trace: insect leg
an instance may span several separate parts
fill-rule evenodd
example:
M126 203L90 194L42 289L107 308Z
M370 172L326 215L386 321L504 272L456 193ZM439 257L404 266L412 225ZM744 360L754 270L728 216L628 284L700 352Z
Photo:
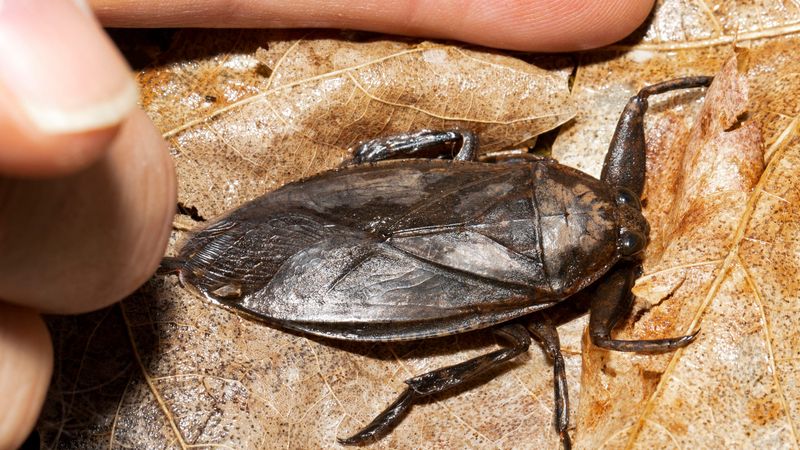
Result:
M638 94L630 99L624 109L618 122L607 153L600 179L614 186L629 188L638 196L642 195L645 179L645 162L644 115L648 107L647 97L673 90L707 86L711 83L714 77L704 76L695 76L675 79L649 86L640 90Z
M345 439L339 439L340 443L346 445L359 444L383 434L395 426L402 419L409 408L415 403L424 397L442 392L459 386L473 379L478 375L496 367L526 351L531 343L530 335L522 325L512 324L495 330L514 343L513 347L495 351L469 360L462 363L438 369L404 381L409 387L399 396L397 400L376 417L371 423L354 435Z
M603 282L595 289L590 308L590 315L589 332L592 342L599 347L619 351L650 352L662 352L671 351L689 344L694 340L699 330L693 334L674 338L647 340L617 340L610 337L611 332L618 320L629 312L632 304L633 297L631 290L637 274L640 269L636 264L628 264L620 267L614 272L607 275Z
M564 360L561 351L559 338L556 327L548 317L540 314L533 314L527 324L527 328L531 333L542 345L546 353L553 362L554 380L555 424L565 450L569 450L572 446L567 430L569 423L569 402Z
M375 139L361 143L353 150L353 162L357 164L367 162L374 162L397 157L419 157L419 153L427 151L438 151L437 156L449 150L445 144L460 143L459 151L453 159L458 160L475 160L478 143L477 137L471 131L456 129L451 130L439 131L424 130L412 133L406 133Z

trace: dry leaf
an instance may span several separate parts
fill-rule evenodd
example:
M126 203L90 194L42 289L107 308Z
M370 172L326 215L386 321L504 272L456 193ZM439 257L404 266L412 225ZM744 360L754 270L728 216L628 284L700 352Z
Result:
M798 236L795 189L800 103L796 95L800 65L796 57L800 16L797 5L735 5L739 12L747 11L751 20L745 27L740 16L719 16L720 10L734 11L697 2L664 1L644 34L644 42L629 47L616 45L617 55L596 52L582 60L574 88L580 113L574 125L558 136L553 152L565 160L598 170L602 152L587 154L589 162L569 151L609 135L615 119L596 114L616 99L630 95L641 85L676 76L710 73L732 49L728 42L750 50L739 52L739 69L749 85L749 101L742 105L743 79L723 91L739 104L721 108L718 127L730 131L707 143L687 142L692 108L691 95L682 94L666 102L651 102L651 115L648 119L648 216L654 232L644 276L636 286L638 312L620 331L621 336L651 337L683 334L700 327L699 341L674 355L654 356L618 354L585 346L576 448L796 448L798 444L798 374L794 360L798 352L797 303ZM701 22L700 16L715 27L710 31L681 25ZM667 18L665 11L684 16L682 21ZM767 169L760 175L762 148ZM753 127L762 127L764 146ZM775 14L772 8L788 8L785 14Z
M181 200L209 218L286 182L337 165L357 140L409 129L463 126L478 130L489 149L517 145L577 114L559 133L552 150L557 158L596 174L617 117L626 99L643 85L678 76L716 73L737 46L750 48L739 59L739 86L749 83L747 104L741 87L718 88L699 122L702 89L653 100L648 118L648 214L654 229L645 275L638 285L637 315L617 330L621 336L667 336L700 327L699 340L680 353L656 356L604 352L581 342L585 318L560 327L567 363L576 447L798 447L796 427L800 397L796 364L800 344L797 315L797 178L800 64L793 49L799 48L800 11L793 2L721 3L664 0L648 24L629 43L580 55L570 101L565 91L572 64L560 57L547 70L495 52L353 34L344 36L301 32L183 32L155 68L140 73L144 106L168 138L179 169ZM119 308L51 322L58 356L52 389L39 426L43 446L65 448L184 448L190 446L240 448L334 448L336 439L363 426L401 391L403 379L495 349L496 341L487 331L399 345L345 343L305 338L249 321L210 305L179 288L174 279L155 279ZM558 448L552 424L552 371L539 349L534 349L484 384L420 405L375 448ZM766 171L758 176L758 151L765 149ZM762 127L764 146L760 145L756 126ZM694 122L704 132L686 132Z
M742 349L741 339L750 335L758 321L745 315L746 303L727 297L726 285L730 270L724 266L739 257L731 256L742 217L748 214L748 199L763 173L763 144L759 127L752 121L736 122L745 111L748 91L746 76L737 72L737 59L730 59L706 95L706 101L691 132L682 131L672 123L661 124L659 131L681 135L670 147L650 154L651 178L646 195L649 207L646 212L654 232L646 254L645 275L638 280L634 292L638 298L640 313L629 320L630 338L687 334L700 325L702 336L688 348L663 356L627 355L590 348L584 363L584 385L579 431L584 447L620 447L630 444L647 448L668 443L665 437L682 446L696 446L713 439L717 442L724 436L729 444L747 442L746 437L712 422L701 424L709 408L718 416L738 414L730 403L736 395L746 398L754 395L738 383L734 395L711 392L712 380L724 385L731 371L724 372L720 360L739 365L742 351L752 357L759 353L756 347ZM668 402L659 398L660 392L671 377L678 388ZM653 428L644 432L636 427L638 421ZM753 438L752 443L773 447L777 442L759 442ZM736 428L743 426L741 422L724 421ZM658 418L645 422L642 417L651 414ZM764 375L740 372L738 376Z
M627 324L633 337L681 334L700 327L702 333L694 344L673 354L656 357L621 355L590 349L584 362L582 402L578 429L583 447L632 448L717 446L721 447L786 448L798 445L796 430L800 395L796 381L800 375L793 362L798 348L797 324L798 274L797 222L796 169L793 161L800 156L796 105L791 120L780 136L771 136L770 149L765 148L756 118L765 111L763 94L775 99L788 93L759 92L747 102L747 80L762 76L760 66L774 50L767 46L752 52L740 51L740 75L734 60L725 67L730 75L708 92L707 102L692 132L682 133L678 125L661 123L658 130L680 136L653 158L651 175L664 183L660 188L648 183L648 202L657 204L649 220L657 232L647 254L646 273L633 289L646 311ZM754 112L741 123L736 120L752 107ZM769 156L767 169L762 173L765 149ZM788 74L798 69L784 66Z
M376 39L359 42L343 40L341 35L317 32L263 33L239 38L262 44L253 51L238 53L213 53L211 57L178 61L141 74L140 81L146 88L143 105L170 142L181 182L179 197L184 204L195 206L210 218L286 183L338 165L347 156L347 149L362 140L417 129L469 128L479 133L483 152L522 144L563 123L575 114L567 84L571 65L563 64L562 70L546 70L505 55L425 42ZM183 38L194 54L207 43L191 41L194 33ZM221 36L226 43L238 35L231 32ZM181 45L175 52L186 53L187 49ZM209 45L221 46L218 39ZM236 42L237 47L253 48Z

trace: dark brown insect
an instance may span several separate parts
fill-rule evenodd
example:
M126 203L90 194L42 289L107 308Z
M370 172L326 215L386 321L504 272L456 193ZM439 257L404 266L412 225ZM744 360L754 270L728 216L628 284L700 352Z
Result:
M477 138L469 131L424 131L373 140L360 145L355 152L355 164L290 184L239 207L191 236L176 258L165 258L162 273L178 272L182 284L206 298L278 326L331 338L364 341L405 341L447 335L494 326L513 346L406 380L408 386L398 399L361 431L339 442L355 445L377 437L397 424L411 405L423 398L456 387L528 350L533 335L554 362L555 424L565 447L569 447L567 389L563 359L555 326L539 312L592 285L589 332L594 345L612 350L662 352L689 345L696 335L650 340L626 341L611 338L612 327L629 311L632 300L631 288L640 271L640 255L647 243L649 230L639 202L645 182L645 151L643 120L649 96L672 90L710 85L711 77L686 77L647 87L630 99L619 121L599 180L546 158L507 161L503 164L476 162ZM448 144L461 144L454 160L419 159L420 155Z

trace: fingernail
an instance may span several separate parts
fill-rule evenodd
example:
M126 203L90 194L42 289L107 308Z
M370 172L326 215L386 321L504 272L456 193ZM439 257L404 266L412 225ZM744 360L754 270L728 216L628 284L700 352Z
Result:
M101 27L75 3L67 0L0 0L0 87L0 91L13 96L21 110L40 131L48 134L71 133L105 128L117 124L135 106L137 98L136 86L127 65Z
M90 5L89 5L87 0L71 0L83 13L90 17L94 17L93 12Z

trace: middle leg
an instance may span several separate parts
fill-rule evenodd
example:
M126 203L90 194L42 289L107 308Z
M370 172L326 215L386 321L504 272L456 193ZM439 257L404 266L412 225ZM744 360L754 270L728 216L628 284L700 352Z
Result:
M369 162L373 162L400 157L416 157L420 153L436 149L440 151L446 150L448 144L461 145L453 160L472 161L476 159L478 143L477 137L470 131L458 129L453 130L439 131L424 130L411 133L406 133L375 139L360 143L353 151L353 162L357 164Z

